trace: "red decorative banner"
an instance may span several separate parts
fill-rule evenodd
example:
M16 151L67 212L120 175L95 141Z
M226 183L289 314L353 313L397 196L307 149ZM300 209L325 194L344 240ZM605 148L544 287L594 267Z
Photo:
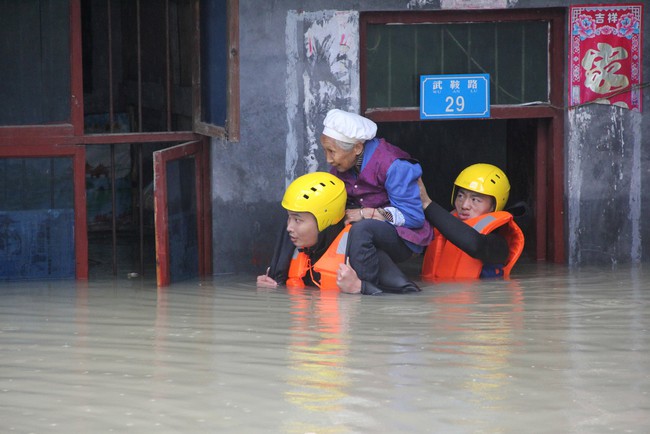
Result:
M619 106L640 112L642 111L641 83L642 68L642 4L630 5L604 5L574 6L570 8L570 67L569 100L571 106L592 102Z

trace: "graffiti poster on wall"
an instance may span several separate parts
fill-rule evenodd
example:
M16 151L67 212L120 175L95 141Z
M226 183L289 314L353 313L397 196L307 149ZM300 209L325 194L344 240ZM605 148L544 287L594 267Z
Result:
M633 4L629 5L604 5L574 6L570 8L570 72L569 105L574 106L590 102L615 105L640 112L642 111L641 85L642 65L642 4Z
M286 101L288 113L288 126L285 179L287 185L300 174L311 172L323 167L326 162L320 146L320 135L324 118L329 109L336 108L351 111L358 111L360 106L359 65L359 13L355 11L344 11L326 10L317 12L289 11L286 22L286 52L288 57L286 88Z

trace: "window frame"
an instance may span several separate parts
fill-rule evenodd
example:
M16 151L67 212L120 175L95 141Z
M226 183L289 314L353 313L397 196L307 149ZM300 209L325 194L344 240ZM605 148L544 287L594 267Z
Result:
M201 118L200 37L199 12L200 0L192 0L195 29L192 66L193 127L191 132L186 131L138 133L85 134L84 129L84 105L81 30L81 0L69 0L70 24L70 117L68 121L55 124L35 125L10 125L0 126L0 140L5 141L28 138L45 141L54 137L58 143L62 142L78 144L123 143L140 140L147 141L175 141L196 139L196 134L226 139L230 141L239 141L240 133L239 25L239 0L226 0L228 14L227 21L228 53L227 114L226 125L221 126L205 123Z
M193 131L199 134L224 139L233 142L239 141L240 131L240 113L239 50L239 0L226 0L227 6L227 38L228 42L227 51L228 64L227 69L227 95L226 110L227 114L226 125L222 126L205 122L202 118L201 69L200 4L200 0L194 0L194 21L196 30L194 48L194 63L192 67L193 75Z
M362 113L377 122L420 121L419 107L389 108L368 108L367 101L367 26L371 24L422 24L502 22L541 20L550 22L548 56L549 102L533 105L491 105L491 119L528 118L551 118L556 116L563 105L563 38L565 10L561 8L544 8L539 9L477 10L452 10L385 12L361 12L360 17L360 39L361 43L360 58L360 100Z
M74 195L76 279L87 280L89 276L86 197L85 182L86 145L101 145L133 143L201 141L205 153L203 173L209 174L209 139L205 136L216 136L235 141L239 139L239 51L238 10L239 0L227 0L229 49L228 54L228 87L227 126L200 125L196 131L169 131L87 134L84 130L84 101L82 55L81 0L69 0L68 6L70 21L70 56L70 114L68 120L57 124L33 125L12 125L0 126L0 158L51 157L70 157L74 159ZM200 81L195 74L199 65L198 26L198 10L199 0L192 0L195 27L192 59L193 125L196 118L196 106L200 114ZM207 274L211 272L210 210L209 203L202 203L201 217L204 222L203 245L206 261L204 268ZM203 183L206 189L204 196L209 199L209 183L207 177Z

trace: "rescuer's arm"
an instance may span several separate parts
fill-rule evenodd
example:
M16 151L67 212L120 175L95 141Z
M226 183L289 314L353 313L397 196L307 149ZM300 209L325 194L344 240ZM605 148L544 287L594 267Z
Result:
M504 264L509 254L509 249L506 239L495 231L489 234L481 234L474 229L457 218L435 202L431 201L424 211L427 219L442 235L459 248L472 257L488 264Z

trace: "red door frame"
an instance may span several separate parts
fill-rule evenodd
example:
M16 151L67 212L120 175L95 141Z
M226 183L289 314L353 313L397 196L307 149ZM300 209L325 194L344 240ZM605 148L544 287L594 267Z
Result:
M88 245L85 184L85 145L90 144L165 142L177 142L195 140L203 140L202 151L205 155L208 148L205 137L189 131L173 132L107 134L84 135L83 77L82 54L81 13L80 0L69 0L70 20L70 122L58 124L13 126L0 126L0 158L59 157L72 156L74 169L73 180L74 184L75 248L76 278L82 280L88 279ZM208 265L202 264L207 273L211 272L211 253L210 236L209 202L206 207L203 203L204 210L202 214L203 226L208 232L201 235L203 255ZM204 165L201 174L208 173L209 161L207 157L202 159ZM203 178L202 185L209 186L208 182Z
M200 278L212 273L210 199L207 186L209 182L208 159L209 142L206 138L198 141L192 141L154 152L154 204L155 226L156 262L157 287L169 286L171 280L170 265L170 252L168 223L167 184L167 162L191 156L195 157L197 221L198 252L199 258L198 271Z
M550 22L549 61L549 72L550 88L549 103L529 106L492 105L490 109L491 115L490 119L511 119L534 118L538 119L535 173L536 226L535 231L537 238L536 259L559 263L565 263L564 172L564 79L565 20L566 10L562 8L540 8L534 9L427 11L383 12L367 12L361 14L360 25L360 40L362 45L366 40L366 25L371 24L402 23L406 24L440 22L472 22L526 20L542 20ZM377 122L402 122L407 121L420 122L418 107L393 108L368 108L366 99L367 87L366 49L363 45L360 50L360 67L361 113Z

